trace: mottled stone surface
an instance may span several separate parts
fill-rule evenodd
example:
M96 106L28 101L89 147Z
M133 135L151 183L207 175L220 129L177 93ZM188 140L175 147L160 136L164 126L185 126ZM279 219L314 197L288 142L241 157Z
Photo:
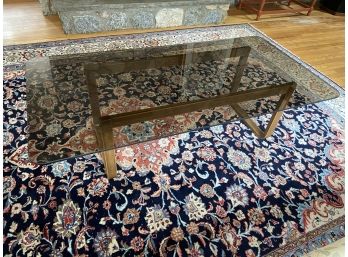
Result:
M204 7L189 7L191 8L187 8L184 15L183 25L194 25L201 24L204 16L205 16L206 12L206 8Z
M122 12L114 12L108 17L107 18L106 26L108 30L112 30L125 28L129 27L128 18L126 13Z
M60 18L62 22L65 33L88 33L100 31L106 31L129 28L141 28L169 27L185 25L216 24L222 22L227 15L227 11L229 6L229 0L185 0L181 1L163 0L147 0L143 1L133 0L84 0L39 0L42 1L50 1L57 10Z
M236 0L230 0L229 3L231 6L234 6L238 4L240 2Z
M209 10L203 20L203 23L206 24L216 24L222 22L224 17L223 12L221 9L212 9L214 10Z
M166 8L183 8L187 7L211 5L230 4L231 0L181 0L177 1L173 0L49 0L56 6L57 10L64 11L70 11L74 9L79 10L84 10L86 11L94 9L99 9L108 6L109 9L115 9L113 8L124 9L137 8L140 10L144 8L157 8L161 9Z
M52 5L51 0L39 0L42 11L44 15L53 15L57 13L53 6Z
M94 16L88 15L84 15L86 16L74 16L73 18L73 22L75 29L76 33L90 33L100 31L100 23L99 19Z
M156 15L156 26L159 27L165 27L178 26L182 25L183 21L184 10L181 8L165 8L160 10L159 10Z
M207 4L206 9L211 10L217 9L219 7L216 5L208 5Z
M222 4L224 5L219 5L219 8L227 12L229 10L230 6L229 4Z
M141 11L137 12L133 12L132 18L131 16L130 18L131 26L135 28L151 28L155 27L155 18L153 13L149 11Z

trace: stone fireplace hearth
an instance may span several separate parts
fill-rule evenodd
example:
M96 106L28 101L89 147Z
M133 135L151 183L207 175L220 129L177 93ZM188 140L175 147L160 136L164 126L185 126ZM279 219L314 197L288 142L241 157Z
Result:
M146 0L142 1L136 0L40 0L44 15L53 15L58 14L62 22L64 32L68 34L77 33L88 33L133 28L162 28L180 26L211 24L217 24L223 21L227 14L231 0L181 0L177 1L169 0Z

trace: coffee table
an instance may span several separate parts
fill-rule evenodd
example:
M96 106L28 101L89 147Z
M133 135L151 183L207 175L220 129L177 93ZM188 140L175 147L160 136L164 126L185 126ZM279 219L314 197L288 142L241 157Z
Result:
M117 50L33 58L26 64L28 113L28 153L31 161L41 164L48 164L66 159L100 152L103 159L107 177L113 178L117 175L115 149L121 147L167 137L189 131L242 120L257 137L264 138L271 136L286 108L299 108L310 104L339 97L339 92L327 83L323 78L288 55L274 44L258 36L250 36L240 38L155 47L151 46L138 49L123 49ZM267 113L270 117L268 125L264 128L260 128L254 118Z

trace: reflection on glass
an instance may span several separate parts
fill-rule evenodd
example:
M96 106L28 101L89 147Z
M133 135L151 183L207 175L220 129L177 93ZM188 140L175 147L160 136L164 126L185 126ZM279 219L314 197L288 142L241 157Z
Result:
M176 134L200 128L253 117L286 109L300 107L310 103L331 99L338 96L338 92L323 80L269 43L258 36L233 39L138 49L35 58L27 64L29 138L29 155L32 160L41 163L53 162L62 159L115 148Z

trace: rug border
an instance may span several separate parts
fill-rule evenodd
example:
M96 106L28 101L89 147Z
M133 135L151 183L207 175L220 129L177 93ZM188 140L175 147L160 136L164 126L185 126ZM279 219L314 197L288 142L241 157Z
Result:
M16 51L34 49L42 49L52 47L61 47L68 46L72 44L84 44L105 42L109 42L115 40L123 41L128 40L150 39L157 36L159 37L166 36L174 36L177 34L208 32L212 32L216 31L221 32L234 28L237 30L245 30L245 31L261 37L295 61L309 70L316 76L317 76L323 80L336 90L341 96L328 100L315 103L324 109L329 109L333 116L340 124L344 126L344 107L345 103L344 102L345 90L330 78L306 62L264 33L253 25L248 23L243 23L239 24L222 24L210 26L202 26L190 28L179 28L171 30L166 30L145 32L116 35L109 35L72 39L66 39L51 41L4 46L4 52L9 51ZM20 63L12 63L4 65L4 69L23 69L24 62Z
M269 42L278 49L285 53L287 55L292 58L298 63L310 70L336 89L341 95L345 95L345 90L335 82L329 77L318 70L308 63L304 61L292 52L277 42L269 36L257 28L253 25L249 23L243 23L239 24L222 24L211 26L204 26L189 28L180 28L172 30L163 30L159 31L143 32L130 34L114 35L110 35L91 37L82 38L74 39L66 39L33 43L20 44L14 45L8 45L3 47L3 51L15 51L27 49L32 48L42 48L56 46L60 46L69 45L73 43L79 42L84 43L99 42L103 39L109 40L116 39L133 39L138 37L146 38L146 35L150 37L155 35L170 34L176 34L180 32L189 33L189 32L198 31L216 30L228 29L228 27L238 27L242 29L246 29L257 34Z
M136 37L140 35L151 34L166 34L170 33L175 34L176 31L180 31L201 30L211 29L216 28L234 26L239 26L244 27L253 26L249 23L242 23L238 24L222 24L206 26L201 26L185 28L166 29L157 31L142 31L134 33L121 34L115 35L104 35L87 37L68 39L51 40L46 41L30 43L18 44L14 44L4 45L3 48L4 51L17 50L25 49L31 45L39 45L43 47L47 46L48 44L68 45L68 43L73 43L77 41L84 41L85 44L89 41L97 39L97 38L110 39L119 37L120 38L132 38ZM66 42L66 44L61 43Z
M96 43L106 39L107 40L119 39L123 40L139 38L144 38L159 35L174 35L179 33L202 32L227 29L231 27L239 29L246 29L262 37L287 55L295 60L296 62L310 70L337 90L339 91L340 95L338 98L345 96L345 90L330 78L306 62L274 40L266 34L255 27L252 24L246 23L240 24L227 24L211 26L187 28L180 28L173 30L167 30L147 32L142 32L130 34L98 36L74 39L66 39L42 42L11 45L3 46L3 51L13 51L24 50L34 48L44 48L48 47L69 45L73 43L89 43L94 42ZM315 230L309 232L305 235L297 239L290 243L280 247L263 256L284 256L283 248L291 248L287 252L293 251L304 246L313 240L323 235L328 231L330 226L333 224L337 225L344 224L344 220L345 216L343 216L330 222ZM24 64L14 64L4 65L4 67L20 66ZM318 249L319 247L312 250ZM339 239L338 237L335 241Z
M297 250L297 249L304 248L311 242L312 242L321 237L331 230L329 229L336 228L334 227L345 225L345 215L342 216L332 221L328 223L327 223L320 227L311 231L289 243L288 243L283 246L277 248L265 255L263 256L266 257L283 257L288 256L285 254L290 254ZM327 244L330 244L346 236L340 236L336 238L332 241ZM320 249L322 246L309 250L307 253ZM293 257L293 255L290 256Z

